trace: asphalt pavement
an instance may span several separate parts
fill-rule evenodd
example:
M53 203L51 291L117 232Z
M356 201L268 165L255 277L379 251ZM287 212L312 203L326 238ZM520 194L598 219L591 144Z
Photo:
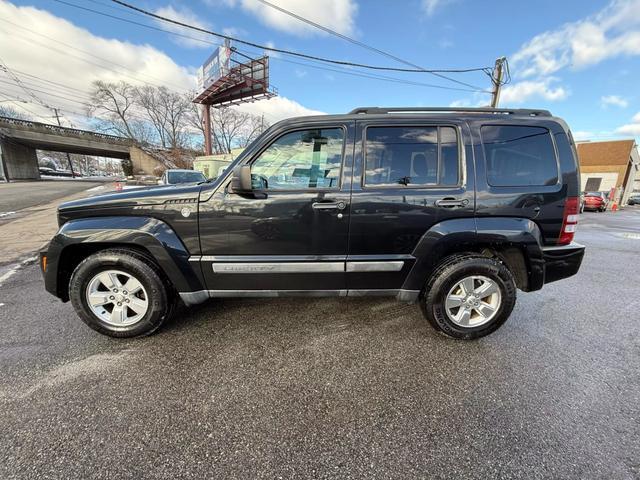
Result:
M6 183L0 183L0 215L10 212L16 212L23 209L50 202L54 200L104 184L105 181L113 181L113 179L108 179L106 177L104 181L74 180L61 179L57 180L25 181Z
M0 478L413 478L640 479L640 291L638 285L640 241L640 209L628 209L619 213L583 213L577 239L589 248L579 275L528 294L520 292L512 317L499 331L479 341L461 342L438 335L424 321L417 307L382 299L221 299L181 313L153 337L120 341L101 336L79 321L71 307L46 294L36 265L26 266L0 288Z

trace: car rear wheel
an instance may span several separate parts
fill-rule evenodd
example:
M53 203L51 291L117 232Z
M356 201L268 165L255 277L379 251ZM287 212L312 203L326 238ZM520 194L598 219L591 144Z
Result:
M421 303L423 314L433 327L446 335L459 339L476 339L492 333L508 319L515 304L516 296L516 287L511 273L507 267L498 260L477 255L456 255L445 260L436 270L427 284Z
M69 287L70 299L78 315L91 328L103 334L115 337L132 337L152 334L171 315L173 302L157 266L144 255L131 250L121 249L111 249L95 253L82 261L76 268L71 277Z

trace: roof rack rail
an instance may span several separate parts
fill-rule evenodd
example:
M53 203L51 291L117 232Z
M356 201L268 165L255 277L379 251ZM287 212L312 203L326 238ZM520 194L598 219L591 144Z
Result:
M548 110L530 109L513 109L482 107L393 107L359 107L349 112L349 114L376 114L395 113L434 112L456 112L479 113L501 114L529 116L552 116Z

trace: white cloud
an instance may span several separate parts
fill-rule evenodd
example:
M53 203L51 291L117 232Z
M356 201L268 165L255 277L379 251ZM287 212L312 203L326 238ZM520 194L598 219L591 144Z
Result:
M155 22L162 28L185 36L186 37L170 35L170 39L179 45L190 48L212 48L211 43L215 43L215 38L207 34L156 19ZM207 23L200 20L200 17L186 7L181 7L177 9L170 5L158 8L153 12L158 15L172 19L183 23L192 25L200 28L209 30L212 27Z
M626 124L618 128L616 132L620 134L630 135L640 137L640 111L631 119L631 123Z
M456 0L422 0L421 6L424 11L428 16L432 16L439 10L454 2Z
M37 93L45 103L60 108L80 124L83 119L79 116L74 116L70 112L84 113L87 97L94 79L113 82L123 80L133 84L149 83L182 92L193 89L196 85L195 68L179 65L165 53L149 45L132 43L98 36L44 10L26 6L18 7L4 0L0 0L0 25L0 45L10 47L1 49L1 57L11 69L64 85L69 88L57 87L29 76L22 76L32 86L47 93ZM315 114L319 113L283 96L272 99L245 105L244 110L259 114L263 112L270 122L291 116ZM41 106L20 103L14 108L25 108L41 116L40 121L50 121L51 111ZM0 93L6 96L30 99L20 88L1 83ZM68 99L57 98L49 93L68 97ZM7 80L7 76L0 71L0 79ZM49 38L43 37L23 29L28 29Z
M465 99L460 99L452 101L448 106L454 108L475 107L485 107L489 105L488 99L480 100L479 101L477 96L475 100Z
M42 79L63 84L70 89L58 88L33 77L23 76L24 80L30 82L32 87L72 99L68 100L51 96L46 93L36 92L46 103L63 108L69 111L84 112L84 106L78 102L85 101L94 80L114 81L123 80L135 84L149 83L166 86L173 89L191 89L195 84L192 69L177 64L165 53L148 45L138 45L123 41L96 36L92 33L46 11L27 6L19 7L5 1L0 0L0 18L11 23L0 22L0 45L8 47L2 49L2 58L11 69L33 75ZM5 94L29 99L27 94L19 88L3 84L2 90ZM51 116L51 111L36 105L24 105L30 110L44 116ZM6 75L0 75L6 81Z
M610 95L606 96L601 96L601 104L603 107L614 106L625 108L628 106L628 100L620 96L616 95Z
M275 97L268 100L263 100L252 103L240 105L236 108L243 111L258 115L264 114L266 120L272 123L288 118L297 116L318 115L324 114L324 112L307 108L295 101L284 97Z
M606 7L596 14L580 21L565 24L557 30L547 31L536 36L524 45L511 59L514 72L523 77L548 75L567 67L580 69L597 64L606 59L621 56L640 56L640 0L613 0Z
M500 96L500 104L515 105L524 103L532 99L543 99L549 101L557 101L565 99L570 94L567 90L560 86L553 87L551 84L555 79L551 78L546 78L548 79L531 81L527 80L503 86Z
M572 131L573 138L577 141L581 141L588 140L594 137L594 132L590 131Z
M289 0L269 0L275 5L283 9L344 34L352 34L355 30L355 18L358 8L355 0L315 0L311 1ZM322 31L276 9L256 0L207 0L210 5L219 7L221 5L233 7L240 5L243 10L255 16L263 23L278 30L297 35L323 34Z

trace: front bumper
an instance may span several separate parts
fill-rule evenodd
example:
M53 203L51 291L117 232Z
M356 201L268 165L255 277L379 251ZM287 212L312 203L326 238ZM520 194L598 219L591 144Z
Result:
M56 259L48 254L50 244L48 244L39 251L39 262L40 268L44 281L46 291L59 298L59 294L57 291L57 277L56 272L57 270Z
M560 246L543 247L544 271L545 269L544 282L545 284L573 276L577 273L581 265L585 250L584 246L573 241L570 245Z

